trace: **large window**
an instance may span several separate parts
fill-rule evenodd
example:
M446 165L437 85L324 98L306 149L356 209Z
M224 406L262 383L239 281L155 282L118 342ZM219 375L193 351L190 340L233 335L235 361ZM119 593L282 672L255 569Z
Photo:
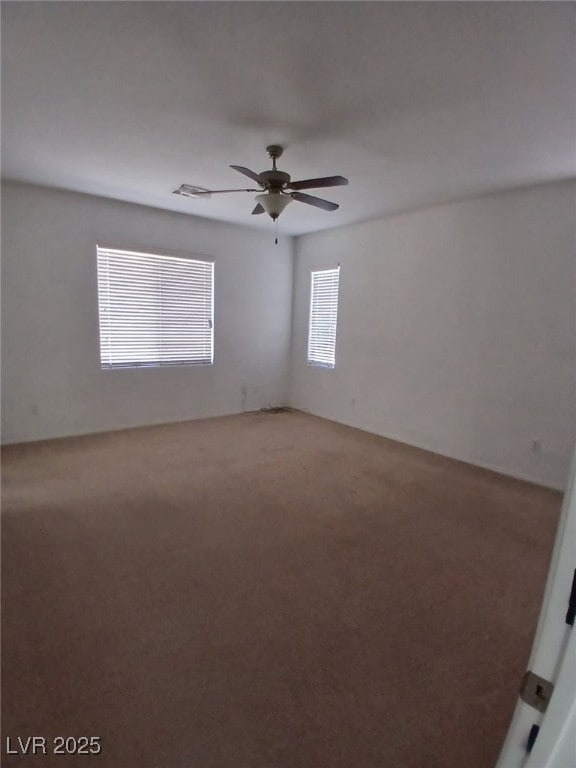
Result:
M211 364L213 360L213 263L194 259L111 249L98 247L97 252L101 368L114 368L202 364Z
M333 368L335 364L335 354L339 280L339 267L332 269L311 272L311 290L308 347L308 364L313 365Z

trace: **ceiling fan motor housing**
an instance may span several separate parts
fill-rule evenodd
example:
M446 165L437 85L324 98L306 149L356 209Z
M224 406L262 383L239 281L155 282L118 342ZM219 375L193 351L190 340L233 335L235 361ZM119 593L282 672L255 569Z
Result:
M267 170L269 171L264 171L259 174L265 184L266 189L268 189L273 192L279 192L289 183L291 178L290 175L284 172L276 170Z

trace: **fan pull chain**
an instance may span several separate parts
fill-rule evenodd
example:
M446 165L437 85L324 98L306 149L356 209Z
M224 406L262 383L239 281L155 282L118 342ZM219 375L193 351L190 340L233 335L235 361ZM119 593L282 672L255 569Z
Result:
M278 242L278 233L279 227L278 218L276 218L275 223L275 243L277 246Z

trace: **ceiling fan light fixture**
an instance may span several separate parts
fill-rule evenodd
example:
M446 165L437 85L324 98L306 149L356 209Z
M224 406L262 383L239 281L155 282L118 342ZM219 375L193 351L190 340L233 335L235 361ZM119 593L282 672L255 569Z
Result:
M258 195L257 195L255 199L265 210L273 220L276 220L285 208L292 200L291 196L275 192L270 192Z

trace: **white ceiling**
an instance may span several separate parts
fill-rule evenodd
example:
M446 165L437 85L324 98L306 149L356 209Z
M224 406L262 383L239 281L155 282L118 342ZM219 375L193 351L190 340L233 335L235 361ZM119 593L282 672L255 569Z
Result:
M340 209L330 214L295 202L280 216L281 232L299 234L482 193L576 175L574 76L575 3L259 2L3 2L2 7L3 176L269 229L273 226L267 216L251 217L253 194L218 195L209 200L182 199L170 192L183 182L207 188L253 187L250 181L227 166L237 164L261 171L271 166L264 149L271 142L287 147L279 165L295 179L337 174L349 177L350 186L309 192L340 203Z

